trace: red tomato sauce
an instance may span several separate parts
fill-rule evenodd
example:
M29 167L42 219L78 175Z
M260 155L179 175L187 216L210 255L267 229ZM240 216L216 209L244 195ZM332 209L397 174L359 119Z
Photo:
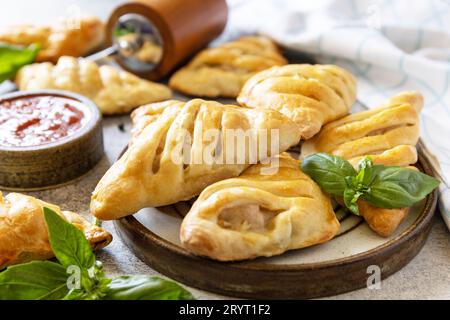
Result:
M0 146L17 147L37 146L57 141L73 134L83 127L87 121L87 108L81 103L75 100L56 96L33 96L35 97L18 98L14 100L0 102Z

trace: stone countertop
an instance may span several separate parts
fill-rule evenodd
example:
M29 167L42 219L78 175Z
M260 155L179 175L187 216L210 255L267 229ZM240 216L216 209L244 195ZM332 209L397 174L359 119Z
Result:
M332 297L329 299L450 299L450 235L440 215L436 214L430 235L423 249L408 265L401 270L382 282L381 290L363 289ZM115 160L128 142L130 125L129 116L104 118L103 123L106 155L94 169L78 180L57 189L28 193L44 200L60 205L64 209L68 209L79 212L88 217L90 194L101 177ZM18 0L10 1L2 0L0 15L0 26L28 22L39 22L43 23L61 16L79 7L84 12L95 14L105 19L116 4L124 2L120 0L64 0L56 1L46 0L36 1ZM106 222L102 225L113 234L114 240L108 247L98 253L97 258L103 262L106 273L111 276L126 274L158 274L154 270L135 257L118 236L111 222ZM191 289L195 296L199 299L222 299L226 297L199 290ZM119 124L125 124L125 133L119 129Z

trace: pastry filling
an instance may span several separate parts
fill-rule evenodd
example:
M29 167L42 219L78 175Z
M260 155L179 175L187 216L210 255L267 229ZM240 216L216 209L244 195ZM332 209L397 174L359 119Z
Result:
M239 231L263 231L268 229L268 225L271 220L281 212L279 211L274 211L263 208L256 204L242 204L223 209L218 216L218 224L223 228Z
M20 98L13 100L7 100L0 103L0 145L12 147L21 147L36 146L57 141L68 136L72 135L83 127L87 122L87 107L75 100L56 96L35 96L33 97Z

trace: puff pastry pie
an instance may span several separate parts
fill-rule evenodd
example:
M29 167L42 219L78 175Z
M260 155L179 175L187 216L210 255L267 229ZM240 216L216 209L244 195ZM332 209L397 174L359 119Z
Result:
M121 54L127 57L131 57L135 58L140 61L143 61L147 63L152 63L156 64L161 60L163 52L162 46L158 44L156 40L151 38L144 38L140 35L135 33L129 33L120 37L118 40L119 44L121 41L134 42L142 41L142 45L137 52L133 48L127 51L125 47L121 49Z
M214 48L209 48L202 51L194 57L188 65L182 68L173 75L169 83L170 87L188 95L213 98L216 97L225 97L236 98L246 80L251 77L255 73L273 66L283 65L288 63L280 53L275 43L268 38L261 36L247 36L232 42L226 43Z
M300 138L296 124L277 111L269 110L254 110L197 99L188 102L172 101L144 106L136 112L147 115L145 127L134 138L127 151L106 173L93 192L91 203L91 213L103 220L116 219L134 213L141 208L166 205L189 199L197 195L207 186L220 180L237 176L251 164L286 150L291 146L297 144ZM244 138L245 143L241 144L234 138L236 134L247 134Z
M349 161L356 167L361 159L365 156L370 156L375 164L380 164L396 166L408 166L417 162L417 154L416 145L419 139L419 113L423 105L423 97L418 92L404 92L390 99L384 104L376 108L363 112L356 113L330 123L325 126L318 135L304 143L302 147L302 157L319 152L325 152L340 156ZM358 202L361 213L371 228L381 235L388 236L394 232L408 212L408 208L398 209L387 209L375 208L361 200Z
M347 71L337 66L331 65L293 64L274 68L263 71L255 75L246 82L238 97L238 102L244 106L254 108L270 108L278 110L293 120L301 126L302 138L307 139L315 135L323 125L346 115L356 99L356 81L353 75Z
M17 193L10 193L4 198L0 191L0 269L9 265L26 262L33 260L38 260L49 259L54 257L49 241L47 228L43 213L43 207L49 207L85 233L86 237L95 250L102 248L109 244L113 238L105 229L96 226L90 223L81 216L75 213L68 211L61 211L59 207L45 202L30 196Z
M11 26L0 30L0 42L4 42L17 45L29 45L36 43L40 45L41 49L36 59L37 62L47 61L56 62L58 58L65 55L77 57L86 55L101 45L104 39L104 23L95 17L84 17L79 20L73 21L67 19L54 24L50 26L24 25Z
M141 79L131 73L106 65L99 66L94 62L86 59L64 56L59 59L57 64L54 65L48 62L28 65L20 69L16 77L15 81L20 90L59 89L66 90L81 94L90 98L95 102L104 115L127 113L136 107L147 103L165 100L171 98L171 92L169 88L161 84L156 83Z
M267 257L280 254L288 250L302 248L328 241L336 235L340 225L334 214L329 197L324 194L316 183L301 171L299 162L285 153L279 156L279 171L272 175L261 174L262 164L251 166L239 177L221 181L211 185L202 192L183 221L180 232L181 243L192 253L223 261L250 259L262 256Z

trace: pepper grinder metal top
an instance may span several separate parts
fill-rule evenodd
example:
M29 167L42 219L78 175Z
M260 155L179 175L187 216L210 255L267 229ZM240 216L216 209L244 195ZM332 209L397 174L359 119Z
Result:
M167 75L178 65L183 62L205 46L222 32L226 24L228 13L228 9L225 0L137 0L120 5L114 10L108 21L106 33L109 48L89 57L94 60L111 54L119 64L125 69L136 74L141 77L153 80L157 80Z

